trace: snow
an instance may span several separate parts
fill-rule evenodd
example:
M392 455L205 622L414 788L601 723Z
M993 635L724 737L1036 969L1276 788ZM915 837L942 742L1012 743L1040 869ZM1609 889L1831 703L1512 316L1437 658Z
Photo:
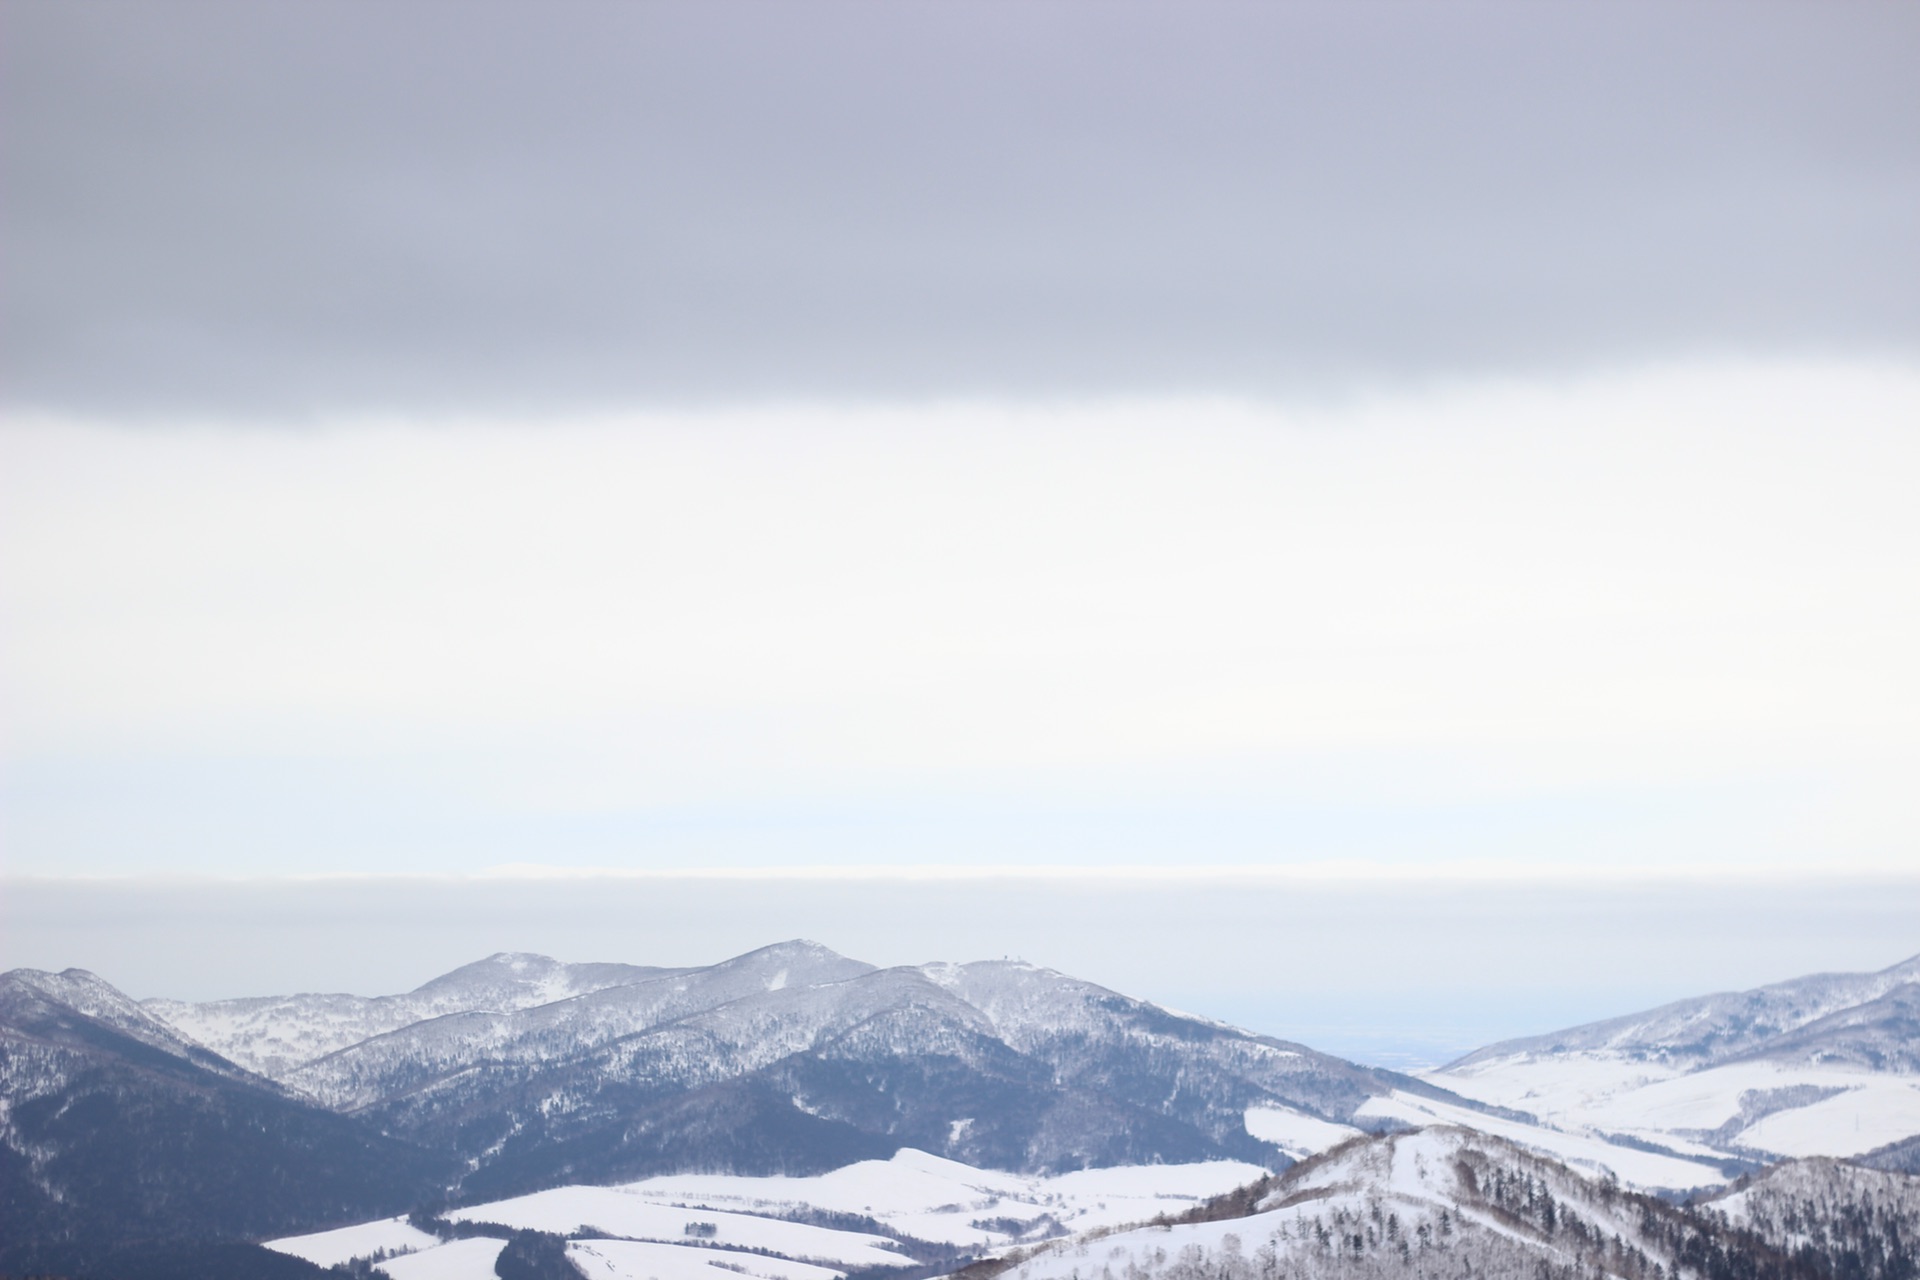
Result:
M1852 1156L1920 1133L1920 1078L1847 1066L1825 1066L1769 1060L1738 1062L1686 1073L1644 1061L1597 1053L1568 1053L1533 1058L1515 1057L1429 1074L1432 1081L1470 1098L1532 1113L1545 1124L1575 1132L1625 1134L1685 1152L1706 1153L1709 1135L1787 1089L1803 1088L1806 1101L1756 1117L1724 1142L1781 1156Z
M1128 1199L1159 1202L1175 1201L1195 1203L1221 1195L1260 1179L1267 1171L1257 1166L1240 1162L1220 1161L1177 1165L1120 1166L1077 1171L1036 1180L1045 1193L1071 1199Z
M527 953L501 953L441 976L410 993L370 998L343 994L304 994L195 1003L167 1000L144 1001L144 1015L249 1068L335 1108L350 1108L371 1101L349 1083L395 1055L434 1054L452 1043L477 1053L496 1053L521 1035L546 1046L556 1033L572 1035L584 1047L726 1004L748 994L807 987L872 971L872 967L804 942L767 947L701 970L658 969L616 964L569 964ZM525 1051L538 1058L547 1050L537 1046Z
M1454 1125L1504 1138L1590 1172L1611 1173L1623 1181L1643 1188L1681 1190L1720 1185L1728 1180L1719 1170L1710 1165L1616 1145L1599 1138L1496 1117L1432 1099L1396 1091L1388 1096L1371 1099L1356 1112L1358 1118L1397 1120L1413 1126Z
M566 1234L589 1230L620 1238L676 1243L686 1241L690 1223L713 1224L712 1244L750 1250L762 1249L790 1258L814 1260L852 1268L910 1266L912 1260L889 1248L887 1238L736 1213L689 1209L654 1202L624 1187L569 1186L447 1212L447 1219Z
M572 1241L568 1251L590 1280L835 1280L849 1269L917 1266L885 1236L815 1226L774 1216L815 1210L868 1216L900 1235L987 1251L1006 1249L1019 1238L1054 1234L1057 1225L1075 1233L1144 1223L1257 1181L1266 1170L1239 1162L1113 1167L1049 1176L1030 1176L977 1168L910 1148L887 1160L869 1160L811 1177L712 1175L669 1175L618 1186L569 1186L447 1212L447 1219L568 1235L586 1231L611 1238ZM379 1264L395 1280L482 1280L490 1276L499 1240L460 1240L446 1245L394 1217L327 1232L272 1241L267 1246L327 1266L383 1251L416 1250ZM711 1224L713 1235L688 1236L690 1224ZM994 1230L973 1223L994 1220Z
M1920 955L1875 973L1814 974L1746 991L1720 993L1683 1000L1651 1010L1491 1046L1470 1055L1454 1069L1465 1072L1490 1061L1556 1057L1571 1053L1675 1064L1683 1069L1704 1067L1741 1058L1771 1041L1846 1010L1877 1002L1907 984L1920 982ZM1803 1045L1795 1052L1818 1051L1817 1045Z
M438 1238L411 1226L405 1218L396 1217L315 1233L265 1241L262 1247L301 1258L322 1267L329 1267L380 1253L412 1253L438 1246Z
M497 1280L495 1261L506 1243L501 1239L471 1238L452 1241L436 1247L379 1263L375 1267L394 1280Z
M1412 1204L1441 1204L1443 1197L1431 1184L1433 1171L1450 1169L1459 1135L1449 1138L1421 1133L1378 1144L1322 1170L1300 1188L1290 1188L1298 1202L1264 1209L1252 1216L1205 1223L1140 1227L1095 1240L1068 1240L1055 1244L1006 1273L1010 1280L1072 1280L1124 1272L1131 1263L1155 1271L1195 1246L1213 1255L1227 1251L1231 1237L1247 1255L1272 1242L1283 1255L1289 1239L1304 1239L1307 1220L1329 1216L1339 1208L1365 1208L1383 1195Z
M763 1280L837 1280L841 1273L820 1266L749 1253L669 1244L616 1240L572 1241L568 1246L568 1256L588 1280L735 1280L742 1275Z
M1920 1132L1920 1081L1910 1077L1873 1076L1848 1088L1845 1092L1810 1105L1768 1115L1741 1131L1738 1139L1742 1144L1786 1156L1825 1155L1847 1157L1870 1151L1905 1136Z
M1362 1133L1356 1128L1323 1120L1289 1108L1256 1105L1245 1112L1244 1125L1250 1136L1277 1146L1288 1155L1298 1159L1328 1149Z
M982 1169L913 1149L904 1149L889 1160L860 1162L814 1177L747 1177L727 1175L673 1175L626 1185L621 1190L657 1203L703 1205L749 1212L788 1212L808 1208L868 1216L903 1236L973 1248L991 1248L1014 1240L1011 1234L972 1225L980 1219L1004 1219L1033 1224L1045 1216L1073 1231L1145 1221L1161 1214L1172 1214L1256 1180L1265 1172L1256 1165L1224 1161L1182 1165L1133 1166L1083 1171L1051 1177L1022 1175Z
M1547 1123L1557 1123L1570 1114L1588 1110L1609 1098L1684 1075L1680 1069L1657 1063L1605 1054L1571 1053L1541 1057L1519 1055L1426 1074L1429 1081L1474 1100L1531 1113Z
M1508 1167L1519 1154L1498 1149L1471 1130L1438 1126L1358 1144L1287 1177L1252 1216L1214 1222L1138 1228L1091 1240L1081 1237L1051 1244L1009 1270L1003 1280L1081 1280L1120 1275L1136 1265L1149 1272L1167 1272L1168 1264L1239 1252L1246 1257L1273 1248L1281 1273L1296 1272L1286 1259L1322 1247L1313 1243L1315 1226L1343 1212L1361 1218L1382 1211L1395 1213L1406 1231L1446 1210L1463 1236L1477 1231L1506 1237L1550 1263L1567 1260L1556 1247L1475 1203L1478 1197L1465 1193L1458 1171L1463 1153L1473 1147ZM1599 1199L1574 1174L1546 1172L1563 1204L1578 1202L1582 1214L1597 1227L1632 1240L1639 1212L1632 1201ZM1211 1274L1211 1268L1193 1266L1192 1274Z

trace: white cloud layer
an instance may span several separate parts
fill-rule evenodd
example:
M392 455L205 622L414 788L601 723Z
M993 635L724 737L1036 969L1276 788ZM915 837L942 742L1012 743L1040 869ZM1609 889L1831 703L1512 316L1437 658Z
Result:
M1901 787L1919 744L1920 374L1899 365L1687 365L1557 382L1476 383L1376 399L1282 405L1219 401L763 407L566 421L353 421L296 433L16 420L0 436L0 609L4 609L6 749L17 792L52 769L74 795L17 803L8 861L17 869L123 867L136 854L78 838L88 769L247 758L385 776L449 806L538 817L897 800L896 832L967 796L1054 797L1097 810L1155 794L1199 810L1226 794L1365 804L1487 799L1526 803L1580 788L1721 789L1695 830L1787 779L1790 838L1754 856L1916 868L1920 819ZM716 845L656 843L626 861L758 863L774 856L738 832ZM559 833L479 854L493 861L622 861ZM285 871L358 867L354 843L277 857L254 833L254 855ZM367 785L333 778L338 804L369 806ZM1457 856L1543 857L1490 840ZM1147 859L1216 861L1170 843ZM1286 855L1279 839L1228 860Z

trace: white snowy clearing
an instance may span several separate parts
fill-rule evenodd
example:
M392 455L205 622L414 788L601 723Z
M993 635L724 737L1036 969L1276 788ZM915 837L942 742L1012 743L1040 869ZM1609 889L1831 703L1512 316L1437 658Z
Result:
M1256 1165L1227 1161L1177 1165L1129 1166L1083 1171L1048 1177L986 1170L907 1148L888 1160L864 1161L814 1177L746 1177L723 1175L674 1175L617 1187L617 1191L659 1204L696 1206L747 1213L789 1214L814 1209L869 1217L902 1236L972 1248L993 1248L1054 1222L1070 1231L1150 1220L1161 1214L1173 1214L1258 1179L1265 1171ZM715 1242L727 1243L724 1225Z
M842 1273L824 1267L751 1253L645 1242L601 1239L569 1242L567 1249L569 1258L588 1280L735 1280L742 1275L760 1280L837 1280Z
M1662 1065L1599 1051L1501 1059L1431 1074L1428 1079L1466 1097L1531 1113L1546 1124L1571 1131L1622 1134L1678 1150L1705 1150L1704 1141L1790 1157L1856 1155L1920 1133L1920 1076L1765 1060L1734 1063L1686 1073Z
M1302 1159L1360 1135L1362 1131L1356 1128L1323 1120L1291 1109L1271 1106L1257 1106L1247 1110L1244 1117L1245 1130L1253 1137L1280 1147L1286 1154L1296 1159Z
M322 1232L265 1242L264 1247L301 1258L323 1268L382 1254L409 1254L440 1246L439 1239L410 1225L405 1218L395 1217Z
M445 1215L450 1221L492 1224L517 1230L534 1230L564 1235L588 1231L620 1239L648 1241L703 1249L705 1245L742 1250L764 1250L786 1258L818 1262L842 1268L912 1266L914 1260L895 1250L889 1238L739 1213L687 1208L655 1202L629 1188L575 1185L451 1211Z
M377 1264L376 1268L395 1280L497 1280L495 1262L506 1242L499 1239L472 1238L456 1240Z

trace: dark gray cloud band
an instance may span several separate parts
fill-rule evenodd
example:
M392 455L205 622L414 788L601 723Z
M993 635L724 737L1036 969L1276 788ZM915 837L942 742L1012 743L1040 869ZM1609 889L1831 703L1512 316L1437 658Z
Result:
M382 410L535 411L735 397L1237 392L1712 353L1912 355L1920 349L1920 121L1910 97L1920 18L1914 6L800 4L30 3L11 2L4 45L4 398L13 405L110 414L295 415Z

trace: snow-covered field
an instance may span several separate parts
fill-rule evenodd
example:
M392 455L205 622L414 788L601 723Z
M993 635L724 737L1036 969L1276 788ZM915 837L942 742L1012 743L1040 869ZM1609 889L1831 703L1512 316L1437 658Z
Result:
M1265 1170L1240 1162L1116 1167L1044 1177L985 1170L909 1148L884 1161L864 1161L816 1177L743 1177L720 1175L677 1175L628 1184L618 1190L660 1204L680 1204L753 1213L787 1214L812 1208L869 1217L904 1237L976 1248L992 1248L1029 1233L1007 1229L1018 1223L1044 1230L1046 1218L1070 1231L1149 1220L1162 1213L1173 1214L1257 1179Z
M1258 1180L1266 1170L1239 1162L1116 1167L1047 1177L986 1170L908 1148L887 1160L862 1161L815 1177L676 1174L613 1186L569 1186L449 1211L450 1221L567 1234L586 1233L610 1238L573 1241L569 1252L594 1280L728 1280L718 1271L765 1280L831 1280L853 1269L915 1266L893 1236L986 1253L1045 1238L1149 1223ZM1634 1185L1680 1189L1719 1185L1726 1179L1711 1165L1620 1147L1591 1136L1506 1120L1408 1094L1396 1093L1363 1107L1362 1117L1417 1126L1459 1125L1498 1135L1592 1172L1609 1172ZM405 1254L379 1264L395 1280L459 1280L490 1275L491 1253L479 1261L485 1241L441 1243L398 1218L270 1242L268 1246L327 1266L380 1253ZM1360 1130L1268 1106L1247 1112L1248 1131L1303 1157L1356 1137ZM819 1211L868 1218L885 1234L825 1227L788 1219Z
M1235 1162L1116 1167L1043 1177L984 1170L908 1148L888 1160L863 1161L813 1178L681 1174L615 1186L569 1186L449 1211L449 1221L568 1234L587 1232L612 1238L576 1241L569 1247L587 1275L615 1280L728 1280L718 1272L775 1280L832 1280L852 1269L917 1266L893 1235L986 1252L1026 1239L1152 1221L1253 1182L1266 1172L1258 1166ZM268 1247L327 1266L381 1254L405 1254L378 1264L396 1280L464 1280L486 1243L497 1253L499 1240L443 1243L395 1218L345 1228L268 1242ZM816 1211L867 1217L892 1235L824 1227L785 1219ZM491 1276L491 1253L474 1276Z
M627 1187L568 1186L449 1212L444 1216L455 1222L486 1223L521 1230L534 1230L564 1235L589 1231L621 1239L683 1245L690 1241L725 1248L768 1251L783 1257L813 1261L844 1269L912 1265L912 1259L892 1248L892 1241L883 1236L839 1230L741 1213L679 1207L659 1203Z
M1279 1147L1292 1158L1301 1159L1359 1135L1362 1131L1354 1127L1330 1122L1287 1108L1264 1106L1247 1109L1243 1124L1250 1135Z
M596 1239L569 1242L567 1255L588 1280L735 1280L742 1275L758 1280L836 1280L842 1273L820 1266L751 1253L646 1242Z
M474 1238L455 1240L380 1263L378 1268L394 1280L497 1280L495 1262L506 1241L499 1239Z
M322 1267L331 1267L354 1259L387 1254L409 1254L440 1245L438 1238L409 1225L405 1218L395 1217L327 1231L266 1242L265 1247L301 1258Z
M1466 1097L1531 1113L1546 1124L1569 1131L1622 1134L1684 1151L1737 1147L1779 1156L1853 1156L1920 1132L1920 1077L1848 1067L1761 1060L1733 1063L1690 1072L1601 1051L1495 1060L1429 1075L1428 1079Z

